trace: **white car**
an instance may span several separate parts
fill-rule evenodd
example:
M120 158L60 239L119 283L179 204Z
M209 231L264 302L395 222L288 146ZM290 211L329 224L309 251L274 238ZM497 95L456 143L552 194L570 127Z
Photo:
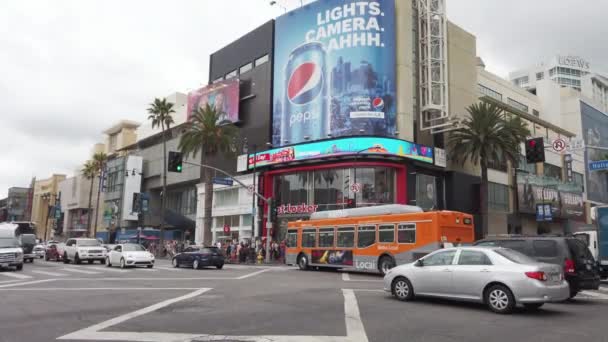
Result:
M45 248L43 245L39 244L33 248L33 252L36 256L36 257L41 259L44 258L45 254Z
M106 258L106 265L110 267L117 264L121 268L143 266L151 269L154 265L155 259L153 254L149 253L144 247L138 244L118 244L109 252Z
M569 298L569 284L565 281L562 266L537 262L523 254L507 248L491 247L460 247L443 249L432 253L415 262L390 269L384 278L384 290L391 293L398 299L404 301L412 300L416 296L429 296L484 303L494 312L504 314L511 313L517 303L528 309L537 309L547 302L559 302Z
M63 257L64 263L70 263L70 261L74 261L74 263L79 264L85 259L91 265L94 261L98 261L102 264L104 264L106 259L106 250L98 240L89 238L75 238L71 239L68 239L64 248Z

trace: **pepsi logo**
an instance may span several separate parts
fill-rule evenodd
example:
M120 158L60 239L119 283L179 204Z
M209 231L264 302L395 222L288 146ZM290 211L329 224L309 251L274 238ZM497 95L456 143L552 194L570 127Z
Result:
M296 67L289 78L287 89L287 95L290 102L297 105L301 105L309 103L318 97L322 90L324 85L324 78L322 72L322 68L318 65L312 62L305 62Z
M382 110L384 107L384 102L382 98L381 97L377 97L373 99L372 104L373 108L377 110Z

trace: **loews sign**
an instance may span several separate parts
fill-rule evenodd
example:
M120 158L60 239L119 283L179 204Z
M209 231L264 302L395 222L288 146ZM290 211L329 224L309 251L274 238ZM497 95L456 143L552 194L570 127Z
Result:
M577 56L558 56L558 63L563 66L573 67L583 69L590 69L590 63L583 59Z

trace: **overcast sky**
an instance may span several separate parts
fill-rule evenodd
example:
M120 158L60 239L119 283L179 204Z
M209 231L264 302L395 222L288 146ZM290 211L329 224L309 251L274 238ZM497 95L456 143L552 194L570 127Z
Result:
M0 153L0 198L5 197L10 186L28 186L31 177L46 178L53 173L73 174L89 156L93 144L102 141L102 131L121 119L145 121L147 104L157 97L161 97L175 91L185 92L207 82L208 76L208 55L265 22L284 12L279 6L270 6L268 0L148 0L144 1L122 0L8 0L2 2L0 14L0 131L4 147ZM511 70L536 63L557 53L580 55L591 61L594 66L606 70L608 51L608 25L603 21L608 9L607 0L585 0L584 6L572 0L448 0L448 18L477 36L478 53L484 60L489 70L504 76ZM298 5L298 0L279 0L285 7Z

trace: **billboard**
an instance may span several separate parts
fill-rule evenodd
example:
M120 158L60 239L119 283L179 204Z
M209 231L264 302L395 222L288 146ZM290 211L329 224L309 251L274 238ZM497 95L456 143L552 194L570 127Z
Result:
M238 79L221 81L197 90L193 91L188 94L187 115L189 121L193 112L200 108L204 108L208 104L213 108L220 113L219 124L225 124L239 121L239 85L240 83Z
M551 188L534 185L526 181L518 183L518 196L519 210L521 213L538 214L538 205L550 205L550 216L556 218L579 220L584 220L584 206L582 192L575 192L563 191ZM545 213L543 217L547 217L549 213Z
M395 53L395 27L394 0L361 1L349 0L319 0L277 18L275 26L273 103L273 145L282 146L329 138L361 134L379 136L393 136L396 130Z
M403 140L390 138L372 137L350 137L331 140L327 140L273 149L249 155L248 167L251 169L255 166L260 167L290 162L331 157L348 156L358 155L356 154L394 156L417 160L426 163L433 164L433 148Z
M608 116L582 101L581 102L581 111L582 131L586 146L608 147ZM604 171L591 171L589 167L586 167L586 181L587 199L594 202L608 203L608 172ZM598 150L587 147L585 155L585 165L589 165L592 161L599 161L608 159L608 152L604 150Z

